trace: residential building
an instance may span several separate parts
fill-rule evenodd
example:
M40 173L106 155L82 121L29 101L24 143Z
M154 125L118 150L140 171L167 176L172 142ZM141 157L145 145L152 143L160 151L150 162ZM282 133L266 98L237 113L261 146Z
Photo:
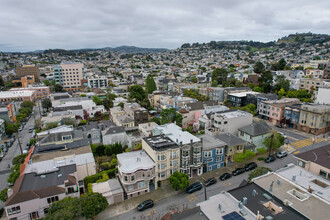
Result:
M134 119L129 116L125 114L126 115L120 115L113 117L113 122L116 124L114 125L121 126L127 128L135 127L134 126Z
M154 189L155 189L156 171L156 167L155 169L156 164L144 150L138 150L140 151L135 151L123 153L117 155L118 165L118 178L120 181L125 193L124 198L130 198L147 193Z
M250 91L248 92L232 93L228 94L228 99L230 103L234 106L238 107L245 106L251 103L256 105L257 100L256 96L260 94L261 93L257 92Z
M23 77L26 76L33 75L36 81L39 82L40 80L40 75L39 68L35 66L26 66L22 67L18 67L16 68L16 72L17 76Z
M330 185L330 182L303 169L293 164L289 164L285 167L280 169L275 172L270 172L262 176L253 179L253 182L265 190L267 194L271 196L276 201L281 201L283 205L281 205L282 208L291 207L307 219L327 219L329 215L330 199L330 194L327 186ZM292 217L289 219L298 219L293 217ZM263 193L256 192L260 195Z
M102 131L106 130L106 129L111 127L115 127L115 125L112 121L108 120L104 120L102 121L97 121L99 122L93 121L89 121L86 125L80 126L76 129L81 130L85 133L84 134L89 138L91 144L98 144L102 143Z
M81 86L82 86L81 81L83 78L83 64L81 63L70 63L66 64L63 64L55 66L54 67L54 76L56 84L58 84L62 85L65 90L70 91L75 91L80 90Z
M21 102L19 101L8 101L0 103L0 118L4 119L5 121L12 122L16 122L16 115L20 113L19 112Z
M104 88L108 87L108 80L106 77L102 77L98 76L98 77L93 76L95 77L90 77L86 80L88 80L88 87L91 88Z
M73 125L62 125L45 131L42 131L36 134L36 137L39 138L39 139L44 137L50 134L57 133L73 131Z
M13 88L8 91L35 91L36 95L36 98L40 99L45 98L50 96L50 90L48 86L33 86L32 85L22 88Z
M278 100L274 100L262 101L260 102L259 111L259 117L267 120L270 119L271 113L271 105L274 104L285 104L284 106L291 104L295 104L300 103L300 100L296 98L283 98L285 99ZM280 118L281 114L278 114L277 112L277 114L272 117ZM280 107L279 111L281 109ZM274 109L275 111L275 106Z
M160 135L162 134L170 138L173 142L177 143L180 147L180 157L181 155L180 171L189 175L189 177L193 177L202 174L202 144L200 139L186 131L182 131L182 128L172 123L168 124L162 125L153 128L153 135Z
M156 136L146 137L142 139L142 148L150 157L155 163L155 178L156 176L155 182L156 182L168 179L174 172L180 170L180 149L179 145L168 137L164 135L154 135ZM157 189L157 183L156 186Z
M263 93L261 93L256 96L257 97L257 101L256 105L257 113L259 113L260 109L260 103L263 101L273 100L277 100L278 98L279 97L275 94L268 93L270 94Z
M25 90L21 91L4 91L0 92L0 100L1 102L14 101L30 101L34 102L36 100L37 96L35 91L28 90Z
M219 168L224 167L225 157L225 151L226 143L223 142L215 137L208 134L203 134L205 135L199 135L198 138L200 138L202 142L203 150L203 165L204 163L203 169L203 173L218 169Z
M300 130L317 135L324 133L330 130L330 106L325 105L313 104L309 104L305 103L307 104L302 104L299 118L300 120L298 127L298 130Z
M324 79L314 78L304 78L300 80L300 84L299 89L304 89L308 92L317 92L319 88L320 87L321 87L324 81Z
M328 60L328 63L325 69L324 68L324 73L323 78L326 79L330 79L330 60Z
M306 69L306 75L313 78L319 78L319 79L323 78L324 72L324 70L316 69Z
M124 192L120 183L118 179L114 178L112 179L110 179L104 182L94 183L92 185L92 189L94 193L99 193L103 195L106 198L109 205L120 202L124 200Z
M263 143L265 139L266 138L271 136L271 130L269 126L264 122L253 122L252 124L242 127L238 129L238 137L250 144L250 150L254 150L254 151L258 148L265 148L265 146Z
M225 134L216 135L215 137L226 144L225 152L225 156L226 156L224 166L231 164L233 161L233 160L232 156L238 153L240 153L244 151L244 146L246 143L247 142L240 138L228 133L223 133Z
M287 106L285 107L284 116L284 126L297 129L298 126L300 121L299 118L300 114L301 104L292 104L294 105Z
M127 141L127 136L125 131L125 127L121 126L117 126L113 127L109 127L109 128L102 131L102 141L104 145L108 145L118 143L122 144L122 146L126 145Z
M317 148L301 153L294 155L294 157L296 160L296 164L309 172L326 179L330 181L330 162L329 157L330 153L330 145L328 142L327 145Z
M246 92L250 92L253 90L249 87L241 87L237 88L233 87L226 87L224 91L223 101L224 99L224 101L229 99L228 95L230 94L239 93Z
M243 126L249 125L252 123L253 115L247 112L239 110L231 110L224 112L220 113L216 113L214 119L214 124L215 132L218 133L224 133L237 134L239 128Z
M148 137L152 136L152 131L153 127L158 126L159 125L154 122L149 122L147 123L139 124L139 130L143 135L144 137Z
M79 116L80 118L84 118L84 114L83 107L81 105L78 105L74 106L70 106L58 107L54 107L52 110L52 115L55 116L66 114L74 114L75 116Z
M316 100L315 103L320 104L326 105L330 105L330 88L321 88L323 87L319 88L318 92L316 96Z
M127 114L129 116L134 120L134 126L137 126L141 123L147 123L148 121L148 112L145 108L140 106L139 104L135 103L125 103L124 106L124 110Z
M76 122L76 116L74 114L68 113L64 113L64 111L61 115L57 115L56 112L53 116L53 112L49 113L48 114L48 115L41 118L41 121L43 125L43 127L45 127L50 123L56 123L60 125L62 124L64 118L65 119L69 119L75 122Z

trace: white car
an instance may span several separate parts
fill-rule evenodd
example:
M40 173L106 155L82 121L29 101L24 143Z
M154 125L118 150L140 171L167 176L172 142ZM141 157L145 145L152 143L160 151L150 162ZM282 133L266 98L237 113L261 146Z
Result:
M277 132L285 138L287 138L287 137L284 133L280 132Z
M278 159L279 158L282 158L286 156L287 156L287 152L286 151L282 151L280 152L276 155Z

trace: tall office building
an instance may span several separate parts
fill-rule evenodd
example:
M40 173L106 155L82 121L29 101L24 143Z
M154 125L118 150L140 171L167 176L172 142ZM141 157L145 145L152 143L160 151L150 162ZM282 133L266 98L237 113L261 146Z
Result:
M75 91L80 90L81 86L81 81L83 78L83 64L81 63L71 63L67 64L62 64L54 67L54 76L56 84L58 84L62 85L65 90L70 91Z

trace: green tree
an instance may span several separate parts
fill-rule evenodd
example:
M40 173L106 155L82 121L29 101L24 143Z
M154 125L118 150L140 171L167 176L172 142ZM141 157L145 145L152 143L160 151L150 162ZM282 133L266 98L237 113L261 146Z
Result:
M255 64L254 67L253 71L256 73L260 74L265 72L265 67L263 63L258 60Z
M19 123L15 123L5 122L5 130L7 135L12 135L12 134L17 132L20 125Z
M149 74L146 79L146 90L148 94L151 94L152 92L157 90L157 87L152 75L150 74Z
M57 84L55 85L54 86L54 91L57 92L63 92L63 87L61 85Z
M279 100L283 95L284 97L286 93L284 89L282 87L278 92L278 96Z
M281 147L284 144L285 138L280 134L275 131L276 132L273 132L271 137L269 137L265 138L264 142L263 143L267 148L270 153L273 149L277 149Z
M32 110L35 105L35 103L31 101L24 101L22 102L20 107L23 108L28 108Z
M6 202L6 201L8 198L7 194L8 188L4 188L0 193L0 199L2 202Z
M217 81L219 85L220 84L223 85L227 80L228 75L228 71L224 68L215 68L217 69L213 70L212 75L212 81Z
M19 155L13 158L12 160L12 164L15 165L19 164L19 165L24 163L25 159L28 154L22 154L20 155Z
M250 172L248 177L248 181L250 181L255 178L262 175L267 174L265 173L273 171L269 168L265 167L257 167L257 168Z
M93 102L97 105L102 105L102 102L100 98L96 96L93 96L92 101L93 99Z
M58 127L58 123L56 122L50 122L52 123L48 123L46 126L45 130L46 130L52 129Z
M79 124L80 125L86 125L87 124L87 120L81 120Z
M84 94L81 94L80 97L86 97L88 95Z
M43 99L41 103L43 108L47 109L47 111L52 107L52 103L50 99L49 98L45 98L44 101Z
M212 87L217 87L218 86L218 82L215 80L213 80L211 86Z
M190 79L192 83L197 83L198 81L197 77L193 77Z
M106 110L109 111L109 109L113 107L113 101L117 96L114 94L112 94L108 93L104 99L103 98L102 103Z
M172 188L176 190L182 190L186 189L189 185L189 176L187 174L176 171L169 177L169 181L170 183Z
M50 81L46 79L46 80L43 81L43 82L45 86L49 86L50 85Z
M62 120L62 124L65 125L71 125L75 127L76 125L76 123L74 119L68 118L63 118Z
M117 105L119 106L123 109L124 108L124 104L125 103L121 102Z
M63 199L62 199L51 204L48 214L45 217L46 220L74 220L80 216L81 214L80 199L75 197L67 197Z
M272 89L273 77L270 71L264 71L266 72L262 73L258 80L259 84L259 85L263 90L265 93L269 93Z
M93 193L81 197L80 199L81 209L81 216L85 217L87 219L91 218L97 215L106 209L108 205L107 199L101 194L97 193Z
M145 99L147 98L147 94L145 90L144 90L142 86L138 85L132 85L134 86L130 86L129 89L130 94L129 95L130 98L135 99L139 102L141 102Z
M283 88L285 92L289 91L290 87L290 82L284 75L280 75L279 77L278 75L275 81L275 83L274 90L278 92L281 88Z

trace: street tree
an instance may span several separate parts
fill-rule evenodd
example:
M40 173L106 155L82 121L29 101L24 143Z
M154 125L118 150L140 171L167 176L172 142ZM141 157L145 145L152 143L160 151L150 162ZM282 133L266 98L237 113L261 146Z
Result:
M61 85L57 84L55 85L54 86L54 91L57 92L63 92L63 87Z
M271 151L274 150L278 149L284 144L285 138L280 134L275 131L274 131L270 137L265 138L265 139L263 143L267 148L271 155Z
M42 101L41 103L43 108L46 109L47 109L47 111L52 107L52 103L50 99L48 98L47 98L43 100Z
M108 205L107 199L101 194L97 193L93 193L81 197L80 199L81 211L81 216L86 218L87 219L93 218L95 216L106 209Z
M266 72L262 73L258 80L259 84L259 88L260 86L263 90L263 92L268 93L272 90L273 77L271 72L269 71L264 71Z
M43 82L45 86L49 86L50 85L50 81L46 79L46 80L43 81Z
M93 102L97 105L102 105L102 101L99 97L95 96L92 97Z
M64 220L72 220L76 219L81 215L80 204L80 199L75 197L67 197L63 199L62 199L51 204L49 211L45 217L45 220L55 220L59 219Z
M289 91L290 87L290 82L284 75L280 75L279 77L278 75L275 81L274 90L278 92L281 88L283 88L285 92Z
M4 188L0 193L0 199L2 202L6 202L6 201L8 198L7 194L8 188Z
M176 171L169 177L169 181L170 183L172 188L176 190L182 190L186 189L189 185L189 176L187 174Z

